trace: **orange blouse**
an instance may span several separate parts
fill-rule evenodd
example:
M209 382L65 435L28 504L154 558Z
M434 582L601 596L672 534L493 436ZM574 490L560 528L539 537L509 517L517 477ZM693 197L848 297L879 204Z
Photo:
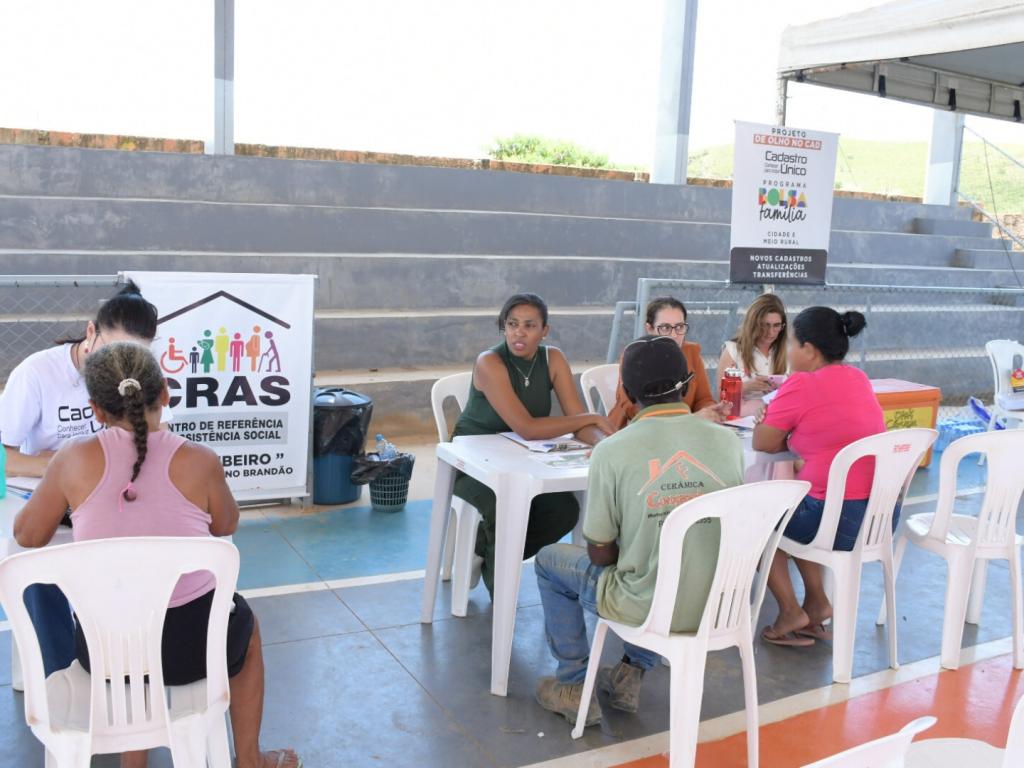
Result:
M691 412L695 413L708 406L716 404L702 358L700 345L694 342L684 342L682 348L688 369L694 375L688 386L683 402L689 406ZM623 387L620 375L616 393L616 401L607 418L616 430L623 429L642 409L638 404L631 402Z

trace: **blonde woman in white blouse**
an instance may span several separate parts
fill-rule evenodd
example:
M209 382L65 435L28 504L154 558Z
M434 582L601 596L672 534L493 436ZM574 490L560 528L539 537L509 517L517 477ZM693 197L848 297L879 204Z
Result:
M777 388L778 384L772 377L787 374L786 345L786 312L782 302L775 294L763 294L751 303L736 337L726 342L721 353L718 368L719 380L727 368L738 368L742 374L744 399L757 399Z

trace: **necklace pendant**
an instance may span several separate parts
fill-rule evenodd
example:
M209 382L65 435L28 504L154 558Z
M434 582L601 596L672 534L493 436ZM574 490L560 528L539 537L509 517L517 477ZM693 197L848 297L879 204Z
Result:
M528 387L530 386L530 381L529 377L524 377L525 381L525 386Z

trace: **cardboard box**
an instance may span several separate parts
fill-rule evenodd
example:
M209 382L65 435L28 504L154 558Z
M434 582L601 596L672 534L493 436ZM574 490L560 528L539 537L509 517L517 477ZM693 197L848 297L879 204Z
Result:
M884 413L886 425L888 430L915 427L935 428L941 397L941 390L937 387L894 379L880 379L871 381L877 399ZM923 457L920 467L928 467L932 458L932 448Z

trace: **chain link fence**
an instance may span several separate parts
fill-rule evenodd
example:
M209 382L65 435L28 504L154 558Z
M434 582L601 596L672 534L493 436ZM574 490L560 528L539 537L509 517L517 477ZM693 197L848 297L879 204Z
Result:
M99 305L116 293L122 285L120 276L19 276L1 275L0 281L0 387L4 386L12 370L29 354L51 347L57 340L83 337L87 323L95 318Z
M767 290L777 295L785 302L789 319L808 306L827 305L839 311L856 310L866 314L867 328L852 340L847 362L863 369L872 379L899 379L940 387L943 407L946 414L963 408L972 396L991 404L993 389L992 371L984 347L991 339L1024 339L1024 290L862 285L789 286L734 285L724 281L702 281L644 278L639 281L636 303L622 301L617 309L607 361L614 362L628 340L644 333L644 307L658 296L676 296L687 306L689 325L687 340L699 343L712 381L724 341L734 337L752 300Z

